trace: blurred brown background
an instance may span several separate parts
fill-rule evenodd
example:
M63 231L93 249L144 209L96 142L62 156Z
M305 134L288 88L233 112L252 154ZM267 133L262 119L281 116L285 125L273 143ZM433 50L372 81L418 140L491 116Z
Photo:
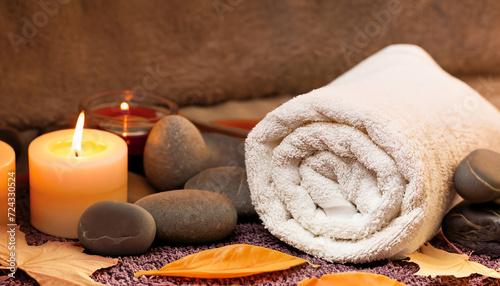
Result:
M325 84L367 56L392 43L412 43L422 46L448 71L463 78L495 104L500 93L500 80L494 76L500 72L500 2L495 0L434 1L426 0L399 0L313 1L301 0L279 1L257 0L152 1L130 0L51 0L29 1L0 1L0 88L0 125L21 129L42 128L76 116L79 101L85 96L99 91L115 89L144 89L174 100L181 105L196 104L212 104L226 100L266 96L278 94L301 94Z

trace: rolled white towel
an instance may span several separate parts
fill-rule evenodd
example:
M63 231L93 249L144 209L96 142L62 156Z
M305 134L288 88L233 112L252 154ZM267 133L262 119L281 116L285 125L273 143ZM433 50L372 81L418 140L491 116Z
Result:
M292 99L271 112L251 131L246 141L246 165L252 201L266 228L279 239L305 252L328 261L362 263L391 257L398 258L414 251L435 235L450 204L456 194L452 186L453 173L461 159L476 148L485 148L500 151L500 113L469 86L445 72L422 48L411 45L392 45L373 55L328 85Z

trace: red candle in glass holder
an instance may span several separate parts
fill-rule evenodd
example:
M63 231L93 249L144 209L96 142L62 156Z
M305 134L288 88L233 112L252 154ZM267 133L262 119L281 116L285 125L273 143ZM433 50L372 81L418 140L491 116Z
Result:
M166 99L147 93L140 93L126 90L124 91L112 91L95 94L84 99L81 104L81 109L84 109L88 115L87 118L90 126L114 133L122 137L127 142L129 155L142 155L147 138L151 129L158 120L167 115L177 114L177 108L176 104Z
M147 108L139 107L132 108L124 101L120 106L119 112L116 107L106 107L95 110L96 113L121 121L123 128L118 129L103 124L98 128L110 131L117 134L125 140L128 146L129 155L139 155L143 153L143 149L149 133L149 130L144 129L136 130L129 130L131 124L150 122L154 122L156 116L155 111Z

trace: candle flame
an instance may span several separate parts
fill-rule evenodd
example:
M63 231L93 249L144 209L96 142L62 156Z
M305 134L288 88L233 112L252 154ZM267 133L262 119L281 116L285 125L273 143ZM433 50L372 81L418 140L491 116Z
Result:
M77 122L76 126L72 143L72 150L74 150L76 158L77 157L79 157L79 151L80 153L82 148L81 145L83 130L84 123L85 119L84 115L84 111L82 111L79 116Z
M128 135L128 117L127 115L130 109L130 108L127 102L122 102L120 106L121 109L123 114L124 114L124 129L122 133L122 137L127 137Z
M120 106L120 109L123 111L129 111L129 107L128 103L124 102L122 102Z

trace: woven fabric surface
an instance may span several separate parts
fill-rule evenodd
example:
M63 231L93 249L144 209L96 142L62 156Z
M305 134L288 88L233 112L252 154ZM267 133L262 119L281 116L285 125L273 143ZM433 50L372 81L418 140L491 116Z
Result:
M172 245L162 242L156 241L150 249L142 255L117 257L119 261L117 265L113 267L96 271L92 277L96 281L111 285L295 285L300 281L306 278L315 276L320 277L325 274L358 271L381 274L409 285L500 285L500 281L478 275L459 279L452 277L446 277L432 278L414 275L418 270L418 265L405 261L382 260L366 264L339 264L331 263L315 258L285 244L274 237L264 228L259 220L252 220L239 222L235 232L227 238L216 244L206 245ZM243 243L266 247L305 259L314 264L320 264L321 268L313 268L306 264L286 270L232 279L196 279L154 276L136 278L132 275L139 270L147 270L161 267L187 255L208 249L238 243ZM27 242L31 245L40 245L48 241L69 241L78 244L77 240L62 239L40 233L29 224L29 198L28 181L26 175L19 175L18 179L17 200L17 217L20 228L26 235ZM21 271L17 271L15 279L8 279L1 281L2 285L38 285L37 282ZM485 255L472 255L471 260L479 262L491 268L496 269L500 267L500 259L494 259ZM444 241L439 235L430 241L432 245L450 252L454 252L453 248ZM468 249L458 246L465 253L471 253Z

